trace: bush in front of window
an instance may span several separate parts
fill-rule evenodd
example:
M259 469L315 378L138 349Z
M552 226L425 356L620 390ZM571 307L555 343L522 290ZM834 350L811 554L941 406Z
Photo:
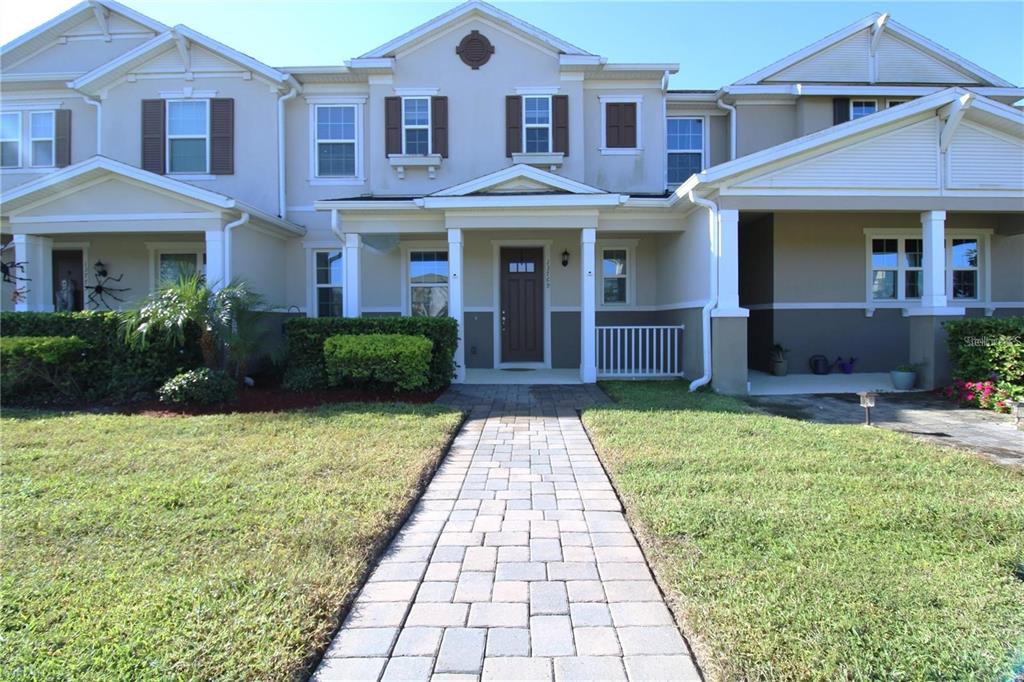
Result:
M1003 318L971 318L944 322L953 370L954 386L946 390L946 395L970 404L1007 411L1007 400L1024 401L1024 316Z
M237 385L234 379L225 371L203 367L179 374L165 382L157 391L161 402L173 405L211 405L232 401L236 396Z
M424 389L427 384L432 344L426 337L398 334L367 334L363 335L339 335L330 337L325 341L323 350L328 386L335 387L350 385L396 391L416 391Z
M17 394L33 388L33 384L40 382L53 389L63 396L72 399L81 397L81 390L75 378L76 365L81 363L90 344L76 336L63 337L57 336L2 336L0 340L0 379L4 392Z
M287 365L283 385L290 390L299 391L320 389L328 385L323 351L325 342L329 337L337 335L399 334L425 337L433 344L427 374L427 382L423 389L429 391L441 390L449 385L455 370L454 356L458 341L458 324L453 318L405 317L367 317L363 318L292 318L284 324L286 340L285 352Z

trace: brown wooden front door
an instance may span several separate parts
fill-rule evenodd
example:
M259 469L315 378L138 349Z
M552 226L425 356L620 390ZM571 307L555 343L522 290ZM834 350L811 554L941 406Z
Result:
M53 250L52 255L52 269L53 281L54 309L58 311L62 310L62 302L63 298L61 292L62 283L67 279L69 283L69 291L73 292L70 302L72 311L83 311L84 278L83 267L83 255L81 250Z
M544 269L542 248L502 248L500 260L500 280L501 302L500 318L501 340L501 357L503 362L544 362Z

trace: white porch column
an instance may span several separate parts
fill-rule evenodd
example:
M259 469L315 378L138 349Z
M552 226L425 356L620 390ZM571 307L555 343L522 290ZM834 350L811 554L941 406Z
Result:
M206 257L205 274L207 283L210 289L215 291L221 289L226 285L225 278L225 254L224 231L219 230L205 230L205 245Z
M596 352L596 305L595 254L596 230L592 228L586 228L581 231L581 363L580 376L583 383L594 383L597 379Z
M720 209L719 214L720 239L719 270L719 287L717 308L724 313L731 314L739 310L739 296L738 233L739 211L734 209Z
M360 235L356 233L345 233L343 264L344 279L343 296L343 316L353 318L361 316L360 271L360 265L362 241Z
M947 306L947 299L945 287L945 238L944 227L946 215L946 211L926 211L921 213L923 248L923 288L921 306L928 308L943 308Z
M455 381L460 383L465 380L465 338L462 283L463 277L463 253L462 230L458 228L451 228L447 230L448 238L449 286L448 314L458 323L458 341L454 358L456 372Z
M24 270L16 270L13 274L27 279L16 282L15 287L27 289L25 296L16 304L15 309L19 311L52 312L54 308L52 278L52 239L33 235L15 234L13 237L15 262L24 264Z

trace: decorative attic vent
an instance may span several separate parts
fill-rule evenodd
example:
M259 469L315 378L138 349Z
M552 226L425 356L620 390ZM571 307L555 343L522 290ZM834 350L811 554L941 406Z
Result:
M456 52L465 64L475 70L487 63L494 52L494 48L486 36L482 35L476 30L472 30L469 34L464 37L456 48Z

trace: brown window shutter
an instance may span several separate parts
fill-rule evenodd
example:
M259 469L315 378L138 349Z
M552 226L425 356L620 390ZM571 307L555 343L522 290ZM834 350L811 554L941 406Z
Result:
M605 112L606 128L605 142L607 148L637 148L636 120L637 116L637 107L635 103L607 103Z
M834 125L844 123L850 120L850 98L833 98L833 121Z
M55 112L55 166L59 168L65 167L71 164L71 111L66 109L60 109Z
M568 95L555 95L552 97L553 141L553 152L558 153L562 153L567 157L569 154L569 118Z
M402 129L401 125L402 115L402 108L401 97L396 96L384 97L385 109L385 153L388 155L402 153Z
M448 158L448 98L445 96L436 96L431 98L431 124L432 128L431 133L432 138L431 145L432 152L439 155L443 158Z
M148 171L162 175L166 173L165 154L165 100L161 99L142 100L142 169Z
M620 139L620 128L619 119L620 111L619 104L615 103L607 103L605 106L605 123L606 127L605 134L605 143L607 148L616 148L621 146Z
M511 157L513 154L520 153L522 149L522 98L519 96L506 96L506 156Z
M210 173L216 175L234 175L234 100L230 98L216 98L210 100Z

